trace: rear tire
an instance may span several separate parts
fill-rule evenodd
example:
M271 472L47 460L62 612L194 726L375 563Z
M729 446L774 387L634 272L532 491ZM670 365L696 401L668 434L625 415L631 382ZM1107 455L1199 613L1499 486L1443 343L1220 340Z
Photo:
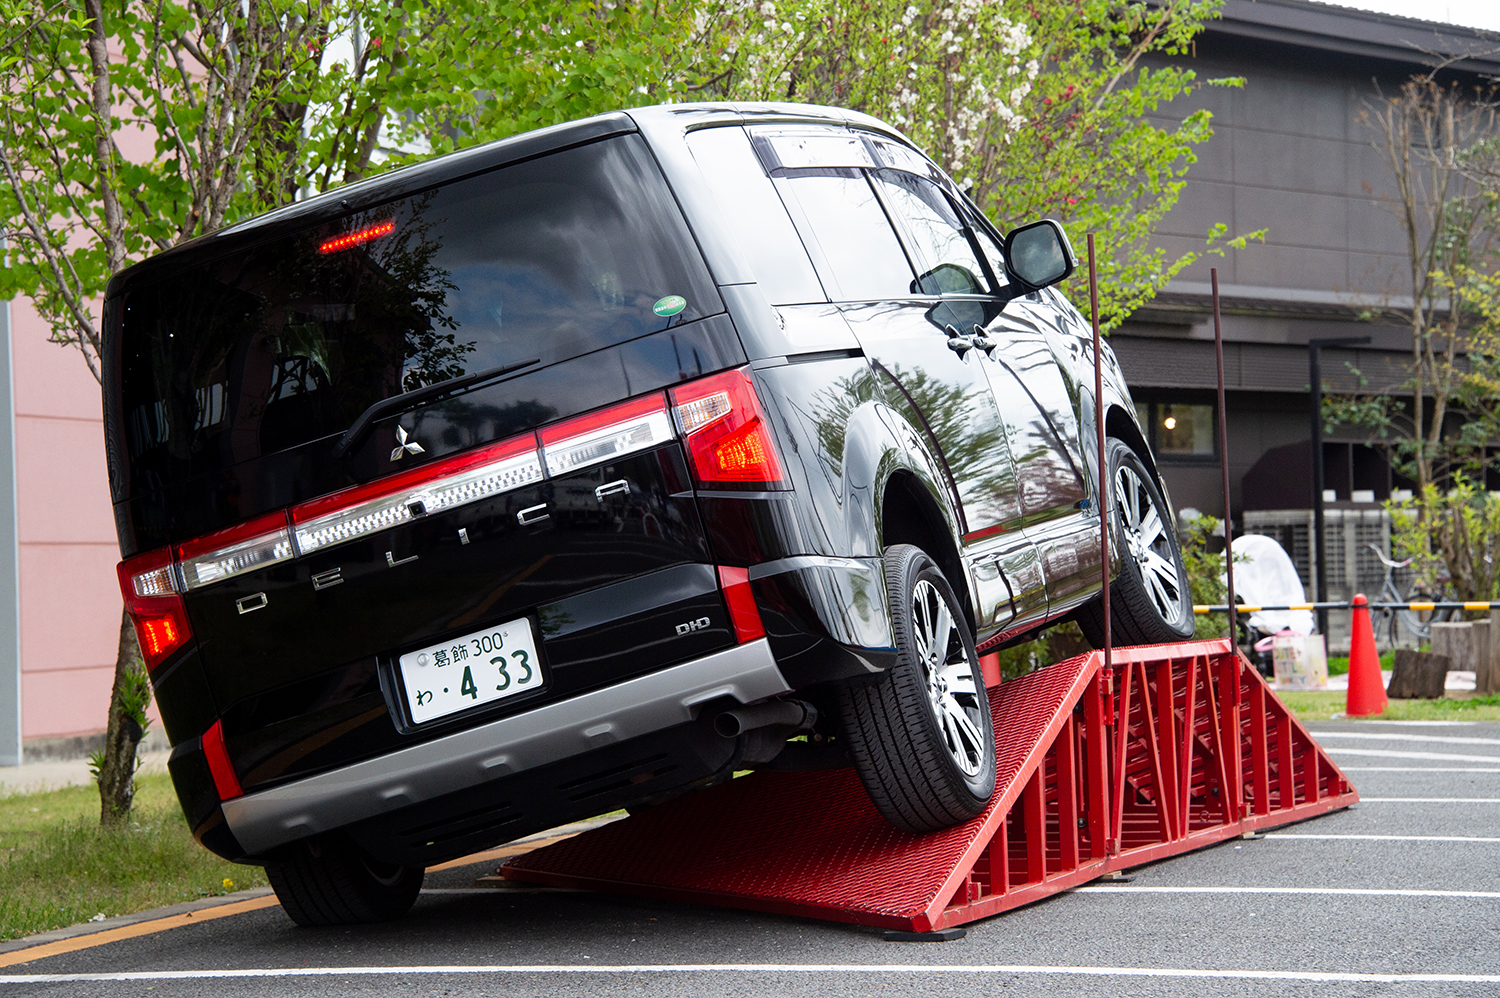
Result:
M1107 446L1111 504L1110 528L1120 554L1118 571L1110 589L1111 628L1114 645L1133 645L1177 642L1192 637L1195 627L1188 580L1172 512L1150 471L1133 449L1119 439L1109 438ZM1104 647L1103 600L1094 600L1080 611L1077 621L1086 639L1096 648Z
M281 862L266 865L267 876L284 910L298 924L305 927L368 923L390 920L404 915L414 904L424 879L425 869L381 862L369 856L352 841L341 836L325 835L294 844Z
M885 574L898 662L875 683L845 686L839 691L838 707L854 766L878 811L895 826L909 832L929 832L957 825L982 813L994 791L996 770L994 735L987 694L975 647L954 592L934 562L918 547L895 544L885 552Z

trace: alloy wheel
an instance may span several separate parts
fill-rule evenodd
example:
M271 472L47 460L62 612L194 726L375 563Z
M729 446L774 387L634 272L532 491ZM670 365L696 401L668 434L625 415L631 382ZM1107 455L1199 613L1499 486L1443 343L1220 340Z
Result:
M978 699L981 694L974 677L974 669L947 603L933 584L923 578L913 588L912 605L913 631L930 705L949 754L962 772L969 777L976 776L984 764L987 742L980 729L983 719Z
M1116 496L1121 535L1128 555L1136 564L1150 599L1164 622L1176 626L1182 618L1182 593L1167 524L1145 483L1133 468L1125 466L1119 468L1116 479Z

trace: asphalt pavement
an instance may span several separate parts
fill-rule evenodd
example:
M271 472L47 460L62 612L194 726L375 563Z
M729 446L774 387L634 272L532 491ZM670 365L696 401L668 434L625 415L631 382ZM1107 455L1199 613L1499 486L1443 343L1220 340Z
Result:
M114 930L145 933L8 965L26 950L0 951L0 996L141 994L235 998L266 995L808 995L1077 995L1394 996L1500 994L1500 723L1322 722L1310 727L1364 798L1349 810L1138 869L1128 882L1094 884L968 927L966 938L946 943L887 943L878 930L716 908L576 892L473 886L495 861L433 872L411 916L382 926L300 930L267 898L246 900L205 921L206 912Z

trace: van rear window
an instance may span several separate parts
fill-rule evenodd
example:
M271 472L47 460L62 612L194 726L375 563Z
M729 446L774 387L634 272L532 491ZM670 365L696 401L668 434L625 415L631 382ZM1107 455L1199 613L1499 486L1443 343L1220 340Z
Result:
M155 486L343 432L371 403L468 374L537 358L543 366L724 310L679 208L641 138L631 134L552 154L381 205L242 253L212 260L188 274L132 291L116 302L120 338L119 426L139 484Z

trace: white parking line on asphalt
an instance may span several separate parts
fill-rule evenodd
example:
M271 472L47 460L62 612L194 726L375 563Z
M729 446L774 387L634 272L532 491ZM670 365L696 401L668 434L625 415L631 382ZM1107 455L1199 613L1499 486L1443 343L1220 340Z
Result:
M1443 842L1500 843L1500 837L1430 836L1406 835L1352 834L1297 834L1272 832L1263 836L1268 840L1365 840Z
M209 979L408 975L563 975L724 973L747 974L777 973L1026 976L1060 975L1141 978L1238 979L1331 983L1500 983L1500 974L1448 974L1434 973L1396 974L1273 970L1019 965L817 964L640 964L632 965L488 965L280 968L56 974L0 975L0 983L126 982Z
M1324 751L1334 755L1348 756L1374 757L1440 761L1477 762L1500 764L1500 756L1473 755L1421 752L1410 752L1383 750L1348 748L1337 746L1324 746Z
M1410 735L1406 734L1321 730L1313 733L1320 738L1330 737L1390 741L1402 741L1455 744L1500 746L1500 738L1484 738L1420 735Z
M1362 727L1373 725L1419 726L1440 727L1475 726L1489 722L1466 720L1425 720L1403 719L1360 719L1357 723ZM1316 732L1324 729L1310 726L1310 730ZM1313 721L1313 725L1320 724L1324 722Z
M1500 768L1495 768L1407 767L1346 766L1341 766L1340 769L1345 772L1370 772L1437 773L1446 772L1457 773L1500 773Z
M1141 893L1164 894L1254 894L1327 895L1460 898L1477 899L1500 899L1500 891L1456 891L1444 890L1277 887L1197 886L1172 887L1167 886L1088 885L1074 889L1074 893L1099 893L1118 894Z
M1421 797L1361 797L1360 803L1451 803L1474 804L1500 804L1500 798L1443 798Z

